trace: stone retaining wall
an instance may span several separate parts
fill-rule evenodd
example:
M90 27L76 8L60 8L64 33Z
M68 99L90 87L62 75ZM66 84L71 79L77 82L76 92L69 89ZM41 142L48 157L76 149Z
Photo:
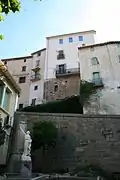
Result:
M53 121L57 127L59 132L59 136L56 148L48 150L47 155L44 159L44 163L46 163L49 170L66 168L70 169L75 167L79 165L83 165L92 164L101 165L103 168L108 169L114 172L120 172L120 115L87 115L65 114L47 114L16 112L15 117L16 126L18 127L18 124L27 124L27 128L32 130L34 123L40 121ZM43 160L41 151L37 152L33 163L35 171L40 171L42 167ZM23 139L20 134L20 132L18 136L17 129L15 136L14 144L13 153L20 152Z

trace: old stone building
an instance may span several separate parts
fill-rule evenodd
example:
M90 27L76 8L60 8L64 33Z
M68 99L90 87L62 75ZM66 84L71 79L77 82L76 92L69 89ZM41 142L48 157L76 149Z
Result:
M73 95L77 95L79 94L80 82L80 73L78 68L73 68L75 69L70 69L64 72L56 72L56 78L50 79L49 80L45 82L44 87L44 99L47 101L62 99L67 98L65 97L69 97Z

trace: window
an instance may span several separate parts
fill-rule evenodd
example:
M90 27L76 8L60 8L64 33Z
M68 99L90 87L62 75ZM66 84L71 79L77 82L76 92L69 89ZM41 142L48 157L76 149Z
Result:
M118 55L119 62L120 64L120 55Z
M4 126L9 124L9 120L10 118L8 114L4 119Z
M59 60L60 59L65 59L64 51L63 50L59 50L61 51L58 51L57 59Z
M40 60L37 60L36 62L36 66L39 66L40 64Z
M3 94L4 88L4 86L2 85L0 85L0 105L1 103Z
M11 96L11 92L7 87L5 94L4 100L3 107L5 110L9 111L10 101Z
M37 56L41 56L41 52L40 51L37 55Z
M61 65L57 65L56 68L56 74L62 74L66 73L66 64L59 64Z
M22 66L22 71L26 71L26 66Z
M95 79L100 78L100 73L98 72L93 72L93 76Z
M26 77L20 77L19 79L19 83L25 83L26 79Z
M37 84L35 87L34 85L34 90L37 90L38 88Z
M59 39L59 44L63 44L63 39Z
M91 47L90 50L93 51L94 51L94 47Z
M26 62L26 59L24 59L24 62Z
M58 91L58 87L57 83L54 87L54 92L57 92Z
M22 109L23 108L23 104L19 104L19 109Z
M71 37L69 37L69 43L72 43L73 42L73 38Z
M97 86L103 86L103 84L102 80L100 76L100 73L98 72L93 72L93 83Z
M7 61L5 61L4 64L7 65Z
M83 41L83 36L79 36L79 41Z
M34 98L33 100L32 98L32 102L31 104L33 107L36 103L36 98Z
M96 57L92 57L91 61L92 65L96 65L99 64L98 58Z

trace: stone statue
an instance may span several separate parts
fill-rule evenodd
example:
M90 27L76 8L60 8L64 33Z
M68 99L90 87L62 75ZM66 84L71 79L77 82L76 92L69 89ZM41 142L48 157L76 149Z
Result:
M31 153L31 146L32 140L30 135L30 131L25 132L21 126L20 124L20 129L24 136L24 149L23 153L21 157L21 169L20 173L21 171L21 176L24 177L30 178L31 177L32 169Z
M27 131L26 135L25 133L24 144L24 153L23 151L24 156L31 156L31 146L32 140L30 136L30 131Z
M23 156L22 154L23 159L25 159L28 160L26 159L30 160L31 158L31 146L32 140L30 135L30 131L28 131L25 133L23 129L20 127L20 130L23 132L24 136L24 147Z

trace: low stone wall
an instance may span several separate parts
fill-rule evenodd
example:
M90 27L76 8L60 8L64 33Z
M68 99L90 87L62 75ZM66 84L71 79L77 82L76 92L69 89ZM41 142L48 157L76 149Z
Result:
M75 167L79 165L93 164L100 165L104 168L114 172L120 172L120 115L86 115L64 114L47 114L16 112L15 117L16 127L18 127L18 124L26 124L28 129L32 130L34 123L40 121L53 121L58 129L59 133L59 136L56 148L51 149L47 152L47 156L44 159L44 164L46 161L48 170L59 169L64 169L62 168L70 169ZM35 171L40 171L42 167L43 160L41 150L38 152L36 152L36 156L34 158L33 165ZM22 142L20 132L19 134L17 129L15 136L13 154L20 152Z

